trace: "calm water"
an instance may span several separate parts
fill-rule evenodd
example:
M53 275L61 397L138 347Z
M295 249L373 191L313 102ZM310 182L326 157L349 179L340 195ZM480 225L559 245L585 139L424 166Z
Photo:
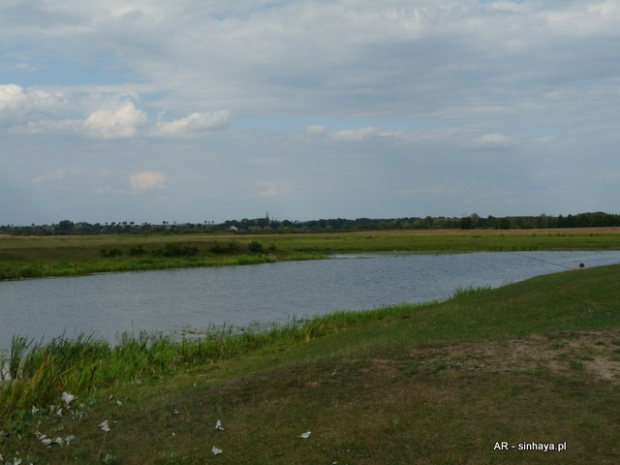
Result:
M457 287L497 286L526 279L538 275L572 269L582 262L589 267L620 262L620 251L606 252L512 252L431 255L409 254L378 254L337 256L328 260L278 263L259 265L127 273L108 273L76 278L54 278L22 281L0 282L0 348L8 347L13 334L24 335L39 341L62 335L72 337L80 333L93 333L115 343L123 332L200 330L212 325L231 324L237 326L245 326L252 323L283 323L293 318L300 318L333 312L337 310L363 310L392 304L421 302L449 297Z

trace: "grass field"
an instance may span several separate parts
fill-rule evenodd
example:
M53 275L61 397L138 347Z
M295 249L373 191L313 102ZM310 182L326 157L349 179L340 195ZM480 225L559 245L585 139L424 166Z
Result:
M563 249L620 249L620 231L615 228L592 229L530 230L476 230L466 231L456 230L422 231L418 230L317 234L245 235L150 235L64 236L35 237L7 236L0 237L0 279L35 278L49 276L67 276L110 271L129 271L183 267L214 266L261 263L279 260L296 260L320 258L333 253L380 251L392 250L429 252L440 251L455 251L464 252L477 250L512 251Z
M197 341L129 340L116 349L93 340L60 341L17 364L31 375L2 385L0 404L4 407L0 452L8 463L83 464L583 464L617 464L620 460L620 285L620 266L614 265L542 276L496 289L460 289L451 300L421 305L406 305L364 312L338 313L261 333L233 335L223 330ZM78 397L67 406L61 397L63 390ZM58 439L64 444L46 447L43 441ZM215 429L219 419L224 430Z

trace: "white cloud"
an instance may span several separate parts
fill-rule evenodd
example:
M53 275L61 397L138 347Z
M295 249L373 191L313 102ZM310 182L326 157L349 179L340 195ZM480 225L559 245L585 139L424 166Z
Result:
M90 113L84 124L84 128L92 135L99 136L105 138L122 138L131 137L136 134L138 126L143 125L147 120L147 116L145 112L136 108L133 102L119 102L119 104L112 107L96 110Z
M525 8L523 4L519 4L509 0L497 0L490 3L490 8L496 10L512 12L517 12L521 11Z
M159 122L152 131L153 135L168 137L172 137L190 135L195 135L210 131L224 129L231 125L231 117L230 112L225 110L214 112L195 112L184 118L169 122Z
M111 139L136 136L138 127L144 125L148 120L146 112L137 108L133 102L127 99L128 92L114 93L93 87L86 89L89 93L84 96L84 89L49 89L38 87L25 87L15 84L0 85L0 115L5 127L10 128L12 132L26 134L55 133L59 131L66 131L88 136ZM74 117L81 114L85 115L83 119Z
M491 149L506 148L512 146L515 142L513 138L502 134L496 133L491 134L486 134L478 138L473 141L474 146L480 148Z
M341 130L335 131L330 131L323 126L307 126L305 130L305 135L312 138L327 137L334 140L349 141L361 141L373 138L401 137L406 134L402 131L391 131L374 127L366 127L358 129Z
M11 132L25 134L35 134L69 132L95 138L114 139L135 137L141 134L165 137L185 137L228 128L231 124L231 112L227 110L208 112L195 112L184 118L168 122L160 121L149 128L149 119L145 110L137 107L136 102L140 99L137 93L111 87L102 87L92 86L85 88L54 90L32 87L28 88L15 84L0 85L0 119ZM83 114L83 118L75 117Z
M388 137L394 137L400 135L400 132L396 131L389 131L373 127L366 127L361 129L351 130L336 131L332 133L332 138L340 140L359 141L371 138L375 138L379 137L383 138Z
M129 182L131 189L135 192L141 192L165 188L165 174L157 172L146 171L144 172L140 172L134 173L129 176Z
M322 137L326 136L328 131L326 130L328 129L323 126L317 125L313 125L311 126L307 126L305 130L305 134L310 137Z
M620 6L617 1L604 1L588 2L584 1L582 2L566 2L566 7L562 8L551 8L543 10L539 13L541 17L545 19L550 27L550 32L567 36L577 36L581 37L607 35L616 35L618 30L617 25L620 20Z
M27 98L22 87L18 85L14 84L9 84L5 85L0 85L0 111L8 109L14 108L21 103Z
M40 176L35 177L33 180L34 183L40 183L46 181L60 180L60 179L64 178L67 173L67 170L63 168L59 168L44 174Z
M62 91L54 91L36 87L26 88L16 84L10 83L11 84L0 85L0 118L13 125L22 123L32 117L36 117L42 114L52 115L63 111L69 104L67 99Z

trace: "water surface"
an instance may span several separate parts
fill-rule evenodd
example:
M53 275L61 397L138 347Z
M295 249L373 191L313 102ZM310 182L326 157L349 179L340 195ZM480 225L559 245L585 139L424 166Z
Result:
M447 298L459 287L499 286L506 283L521 281L537 275L573 269L582 261L589 267L620 262L620 251L588 252L570 252L488 252L461 254L377 254L343 255L324 260L210 268L197 268L142 272L106 273L74 278L52 278L20 281L0 282L0 348L8 347L13 334L24 335L39 341L63 335L71 337L81 333L94 333L115 343L123 332L200 330L212 325L230 324L241 327L255 322L268 323L284 323L291 320L329 313L338 310L361 310L402 303L415 303Z

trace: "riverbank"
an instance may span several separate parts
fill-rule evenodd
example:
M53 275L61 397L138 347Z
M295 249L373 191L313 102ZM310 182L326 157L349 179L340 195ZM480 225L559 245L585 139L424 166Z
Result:
M14 391L4 386L1 405L19 398L18 391L27 396L21 406L2 415L0 451L5 460L29 459L34 463L202 464L207 463L289 463L390 464L397 463L612 464L620 459L617 436L620 371L620 266L614 265L542 276L496 289L461 289L447 302L400 306L363 312L339 313L268 331L235 336L219 331L201 340L178 343L157 339L129 340L116 351L91 340L61 343L21 367L32 369L31 382ZM61 393L78 396L67 403ZM45 380L49 388L38 390Z
M323 259L328 254L380 251L436 252L566 250L587 250L620 249L620 230L613 228L589 228L585 229L499 230L408 230L325 234L221 235L207 234L185 235L139 235L79 236L0 236L0 280L57 276L72 276L111 271L137 271L188 267L242 265L287 260Z

